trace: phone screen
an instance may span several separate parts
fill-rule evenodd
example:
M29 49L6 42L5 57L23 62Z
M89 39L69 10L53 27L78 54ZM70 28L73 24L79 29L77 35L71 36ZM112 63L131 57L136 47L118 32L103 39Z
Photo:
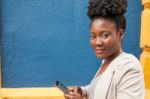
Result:
M66 94L69 94L69 91L67 87L58 81L56 81L56 86L62 91Z

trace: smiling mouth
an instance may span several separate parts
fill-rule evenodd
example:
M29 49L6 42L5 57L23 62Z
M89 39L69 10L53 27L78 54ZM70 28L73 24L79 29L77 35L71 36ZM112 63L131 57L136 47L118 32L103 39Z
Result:
M98 54L103 54L104 53L104 49L95 49L95 52Z

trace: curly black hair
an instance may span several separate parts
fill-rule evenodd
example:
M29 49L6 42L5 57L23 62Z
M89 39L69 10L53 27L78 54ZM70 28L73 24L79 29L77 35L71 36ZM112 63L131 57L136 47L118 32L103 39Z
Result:
M119 26L125 30L126 24L126 22L124 14L126 12L127 4L127 0L89 0L89 3L88 10L87 14L91 20L96 19L94 18L101 17L108 18L115 21L118 27L119 27Z

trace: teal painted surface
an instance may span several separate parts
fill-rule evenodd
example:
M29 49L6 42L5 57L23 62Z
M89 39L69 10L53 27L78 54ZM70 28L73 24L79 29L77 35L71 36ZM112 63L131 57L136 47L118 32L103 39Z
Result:
M96 58L89 44L89 20L86 14L88 1L86 0L30 0L2 0L2 15L1 19L2 25L2 34L1 32L2 40L1 38L2 46L2 81L3 87L40 87L53 86L56 80L60 80L62 82L66 85L81 85L88 84L92 78L99 67L100 63L99 59ZM128 22L127 31L125 37L123 46L126 51L132 53L138 57L140 53L139 44L140 23L141 5L140 1L134 0L130 0L129 3L128 13L126 14Z

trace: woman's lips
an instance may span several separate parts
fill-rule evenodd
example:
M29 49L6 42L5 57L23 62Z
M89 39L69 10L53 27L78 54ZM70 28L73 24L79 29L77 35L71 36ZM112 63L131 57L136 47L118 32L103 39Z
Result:
M104 53L104 49L95 49L95 52L98 54L103 54Z

